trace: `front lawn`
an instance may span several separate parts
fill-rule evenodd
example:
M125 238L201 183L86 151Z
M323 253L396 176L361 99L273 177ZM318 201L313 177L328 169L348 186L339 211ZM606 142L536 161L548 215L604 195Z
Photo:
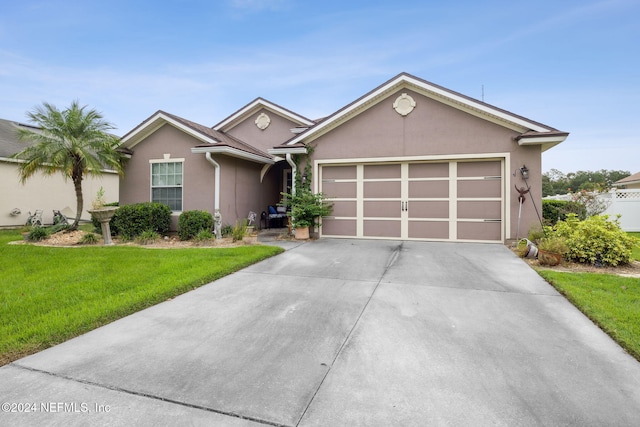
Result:
M11 240L22 240L21 232L14 230L0 230L0 366L18 358L41 350L205 284L259 261L282 252L281 248L261 245L227 248L150 249L124 246L63 248L8 244Z
M538 273L594 322L598 325L633 356L640 361L640 279L607 274L587 273L570 273L539 269Z
M633 249L632 256L633 259L640 261L640 245L636 245ZM630 232L626 233L640 240L640 232Z

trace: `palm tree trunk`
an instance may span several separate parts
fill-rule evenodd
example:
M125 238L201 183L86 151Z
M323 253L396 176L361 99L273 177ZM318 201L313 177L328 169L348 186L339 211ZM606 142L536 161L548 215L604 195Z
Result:
M82 213L83 207L82 178L82 176L78 176L74 174L73 180L76 196L77 201L76 216L74 221L70 229L75 231L78 227L79 223Z

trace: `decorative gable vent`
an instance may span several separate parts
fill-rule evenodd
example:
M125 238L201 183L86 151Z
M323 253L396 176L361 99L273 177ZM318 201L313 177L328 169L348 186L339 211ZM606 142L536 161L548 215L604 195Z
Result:
M411 113L415 107L416 103L414 99L409 95L403 92L396 100L393 105L394 110L400 115L405 116Z
M255 123L258 128L262 130L265 130L270 124L270 118L267 114L263 112L256 118Z

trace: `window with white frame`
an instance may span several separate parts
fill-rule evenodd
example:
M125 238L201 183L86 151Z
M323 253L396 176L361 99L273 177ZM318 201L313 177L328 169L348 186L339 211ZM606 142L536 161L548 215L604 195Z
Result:
M166 161L151 162L151 201L165 204L169 206L172 211L182 211L182 197L183 175L183 161Z

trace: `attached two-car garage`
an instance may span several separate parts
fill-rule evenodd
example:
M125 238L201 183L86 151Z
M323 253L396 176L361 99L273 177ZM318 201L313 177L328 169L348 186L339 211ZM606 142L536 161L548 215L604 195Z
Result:
M504 242L504 168L504 158L421 161L401 161L346 163L332 162L318 165L320 190L334 203L333 215L323 219L321 233L325 237L366 238L421 240L496 242Z

